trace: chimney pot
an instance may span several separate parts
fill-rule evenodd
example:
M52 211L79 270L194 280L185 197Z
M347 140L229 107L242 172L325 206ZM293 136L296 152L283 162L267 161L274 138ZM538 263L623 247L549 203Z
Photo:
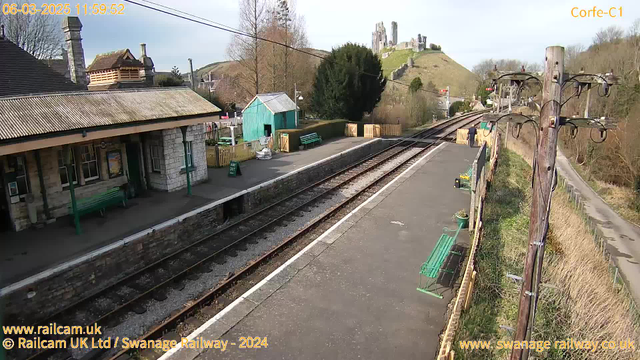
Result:
M140 44L141 48L141 56L147 56L146 49L146 44L144 43L142 43Z

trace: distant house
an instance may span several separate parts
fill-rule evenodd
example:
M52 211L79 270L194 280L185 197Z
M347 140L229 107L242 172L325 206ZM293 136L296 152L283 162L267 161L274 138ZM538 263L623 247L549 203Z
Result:
M270 136L278 130L285 129L292 129L296 128L295 121L295 116L296 104L283 92L273 93L259 94L254 97L243 110L243 137L245 141L252 141L264 136Z
M118 88L133 88L148 87L153 85L154 67L152 59L146 55L146 44L141 44L141 55L140 59L136 59L129 49L125 49L98 55L86 70L90 79L89 90L102 90Z

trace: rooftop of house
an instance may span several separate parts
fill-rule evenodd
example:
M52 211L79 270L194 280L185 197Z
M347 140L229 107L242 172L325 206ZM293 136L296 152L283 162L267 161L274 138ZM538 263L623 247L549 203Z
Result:
M286 93L282 92L277 92L275 93L269 93L259 94L254 97L247 105L243 110L243 113L257 98L274 114L283 112L292 111L296 109L295 103L290 99Z
M132 125L147 121L156 121L171 120L196 116L210 116L221 110L187 87L173 87L171 88L158 88L81 92L35 94L27 96L16 96L0 97L0 142L14 142L43 135L52 136L65 134L81 130Z
M140 68L145 67L143 63L135 58L129 49L125 49L97 55L96 57L86 70L89 72L113 69L123 67L135 67Z
M0 78L2 85L0 88L0 96L17 95L48 92L77 91L87 89L74 83L63 75L57 72L0 34L0 73Z

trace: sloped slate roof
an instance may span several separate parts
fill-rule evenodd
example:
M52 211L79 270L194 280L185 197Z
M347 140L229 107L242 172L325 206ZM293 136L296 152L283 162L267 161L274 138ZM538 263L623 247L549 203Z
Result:
M74 83L63 75L58 73L42 62L7 39L0 37L0 96L29 94L34 93L72 91L78 91L85 88Z
M282 92L275 93L271 93L259 94L255 96L243 110L250 106L255 100L257 97L273 114L295 110L296 106L294 102L290 99L286 93Z
M135 58L128 48L122 50L115 51L108 53L102 54L98 54L91 64L87 69L88 72L118 68L123 67L144 67L143 63ZM132 59L125 59L126 54L130 55Z
M67 131L133 123L153 120L177 118L196 115L208 116L221 110L190 89L181 87L164 89L156 88L140 90L120 90L48 94L14 97L0 97L0 141Z

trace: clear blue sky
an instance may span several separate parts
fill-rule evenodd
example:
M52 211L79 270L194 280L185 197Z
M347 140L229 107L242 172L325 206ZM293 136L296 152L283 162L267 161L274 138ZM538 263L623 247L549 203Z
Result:
M348 41L370 45L372 32L376 22L383 21L390 36L390 21L398 22L399 41L406 41L420 33L427 36L429 42L440 44L445 52L455 60L470 69L476 63L486 58L511 58L541 62L546 46L580 43L588 47L596 30L612 25L619 25L626 30L636 18L640 18L640 0L627 0L586 2L581 0L544 0L525 2L508 0L486 1L460 0L456 1L400 0L391 1L297 0L296 6L298 13L305 16L308 35L312 47L328 50ZM226 47L230 40L230 34L145 9L125 2L125 15L80 16L83 26L83 45L88 66L96 54L129 47L136 57L140 54L139 43L146 42L149 56L153 58L157 71L168 71L176 64L183 73L188 70L188 57L194 58L194 69L215 61L227 60ZM156 2L235 27L238 23L238 0L157 0ZM595 5L607 11L612 6L623 8L622 18L573 18L570 13L573 7L589 9ZM73 11L78 2L71 1ZM119 0L104 3L121 3Z

